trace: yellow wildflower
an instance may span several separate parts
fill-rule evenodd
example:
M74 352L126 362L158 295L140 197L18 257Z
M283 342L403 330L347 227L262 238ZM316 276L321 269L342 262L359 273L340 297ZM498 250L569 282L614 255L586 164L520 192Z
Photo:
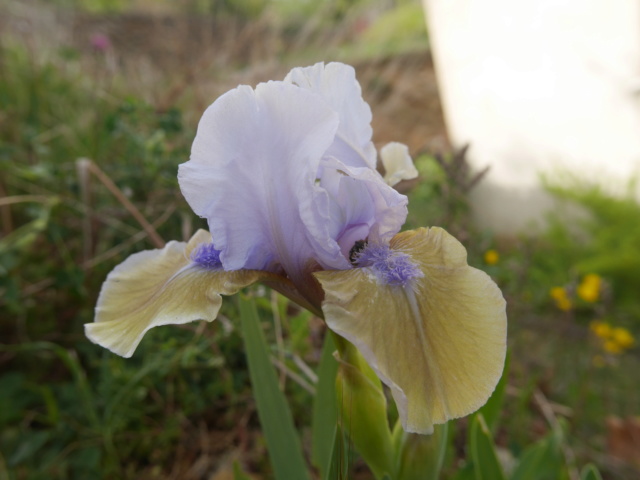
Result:
M608 322L600 321L595 321L595 320L590 323L590 328L593 333L600 338L605 340L609 338L612 333L612 329Z
M553 299L558 300L563 298L567 298L567 293L564 287L553 287L550 291L550 295Z
M568 297L566 289L563 287L553 287L550 291L550 295L555 301L556 305L559 309L563 311L567 311L571 310L572 306L572 300Z
M484 258L484 260L487 265L496 265L499 261L499 254L496 250L492 249L485 251Z
M600 294L602 281L600 276L593 274L589 274L584 277L582 281L578 286L576 291L578 296L583 300L590 303L596 302L599 298Z
M620 327L615 327L611 332L611 339L616 343L623 349L627 349L631 347L635 342L633 335L626 328Z
M606 352L611 354L618 355L622 353L624 349L620 344L613 340L606 340L603 344L603 348Z
M561 310L566 312L571 310L573 305L572 304L571 300L567 298L561 298L563 299L556 300L556 306Z
M610 354L618 355L622 353L633 346L636 341L630 331L623 327L612 327L609 323L604 321L595 320L590 323L590 329L595 335L601 339L602 343L602 347L604 351Z

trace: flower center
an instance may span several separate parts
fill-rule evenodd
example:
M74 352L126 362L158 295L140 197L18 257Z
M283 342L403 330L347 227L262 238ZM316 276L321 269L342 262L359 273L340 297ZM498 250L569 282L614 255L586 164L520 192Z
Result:
M349 252L349 259L350 263L354 266L358 266L358 262L360 255L367 245L367 240L357 240L352 247Z
M392 250L388 245L377 245L360 241L355 244L350 253L350 261L353 257L352 263L359 267L368 267L372 269L378 279L385 284L392 285L404 286L411 280L415 278L422 278L424 275L416 263L414 263L409 255L405 253Z
M191 261L206 269L217 269L222 267L222 264L220 260L220 251L216 250L212 243L206 243L198 246L191 254Z

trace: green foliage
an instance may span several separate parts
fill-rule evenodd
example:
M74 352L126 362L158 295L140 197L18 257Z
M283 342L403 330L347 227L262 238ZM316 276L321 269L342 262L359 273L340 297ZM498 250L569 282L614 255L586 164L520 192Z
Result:
M470 457L473 463L476 480L501 480L505 479L504 473L497 456L491 433L486 423L482 414L476 414L471 421L470 446Z
M406 2L386 12L376 19L364 32L359 40L363 44L363 48L368 52L378 54L391 54L405 51L415 48L427 50L428 46L428 41L423 8L420 2Z
M546 437L534 444L526 448L522 453L516 467L511 476L511 480L544 480L561 479L567 477L562 450L563 444L565 440L560 424L558 423Z
M574 228L570 228L562 218L553 218L548 236L562 261L558 269L563 267L578 274L598 273L611 281L616 300L633 308L637 303L637 293L640 289L640 257L638 250L640 243L640 205L632 195L619 197L608 195L596 186L570 183L568 187L550 186L550 191L560 199L576 204L585 210L586 218L580 221Z
M90 305L94 300L86 297L86 253L99 252L127 241L141 229L133 219L112 214L123 206L93 177L83 179L76 172L76 158L91 157L151 219L160 217L172 204L176 205L176 165L188 157L188 141L185 137L179 111L156 112L151 106L134 99L114 99L106 101L84 77L78 78L79 63L73 60L65 61L62 68L50 61L41 62L22 46L4 46L0 55L0 110L13 121L3 123L0 133L0 185L11 202L8 207L11 224L3 227L14 229L0 240L0 287L7 292L5 300L12 310L28 320L31 314L29 301L23 301L20 293L26 285L44 279L67 294L67 298L59 297L57 301L71 305ZM89 282L99 280L113 264L112 258L106 267L98 266ZM42 310L45 305L39 305L35 317L52 319L56 316ZM130 253L142 246L125 243L120 255ZM89 192L89 206L79 198L82 188ZM91 215L89 238L83 228L87 215ZM175 232L177 223L166 223L159 230L171 227Z
M239 466L237 462L235 462L234 465L234 476L234 480L251 480L251 477L250 477L242 471L240 466Z
M470 177L468 165L465 160L466 148L449 156L431 155L423 154L416 158L415 165L419 172L419 182L410 193L410 207L405 228L409 229L426 226L445 226L448 231L458 238L462 237L462 233L468 234L471 222L467 194L477 177Z
M348 437L337 422L333 427L334 435L332 443L329 465L325 473L321 478L324 480L328 480L348 478L350 467L350 454Z
M458 480L508 479L513 480L561 480L569 478L567 466L564 459L562 449L565 445L564 435L559 424L544 438L525 449L515 461L515 466L509 467L511 471L506 474L500 458L506 458L504 454L500 456L489 429L481 413L477 413L470 419L471 427L468 446L470 453L469 462L457 472L454 478ZM583 475L598 475L592 478L599 478L599 471L592 465L583 470Z
M337 401L335 384L338 367L338 363L333 355L336 348L332 335L326 335L324 342L318 370L318 381L313 406L312 429L312 459L315 466L319 469L321 477L325 478L330 469L331 459L336 437L340 435L336 430L337 418Z
M11 470L22 473L25 478L99 478L103 475L119 476L139 456L153 456L161 464L172 461L172 450L181 437L181 423L178 418L163 421L163 429L158 429L157 422L162 419L167 409L174 410L178 407L184 416L202 414L210 404L211 397L220 400L233 398L234 390L221 390L221 384L212 380L224 375L224 368L232 367L233 354L223 358L210 355L212 342L220 342L221 338L194 337L192 332L159 332L144 341L134 359L126 361L85 342L76 349L65 348L49 342L39 342L0 346L0 352L12 354L28 374L15 372L0 375L0 385L7 396L0 417L0 451L12 453L6 459ZM248 383L245 377L236 390L242 392ZM28 365L40 365L39 371ZM44 364L51 366L42 370Z
M503 373L494 391L491 396L483 407L477 412L482 415L486 424L493 434L495 433L499 424L501 412L502 412L505 393L508 377L510 356L507 353Z
M43 203L38 205L33 209L34 219L0 239L0 258L4 257L8 259L10 256L18 254L22 251L29 248L37 239L40 234L48 228L52 208L59 202L58 197L52 196L44 199Z
M240 317L253 393L256 399L257 408L276 479L298 479L303 480L309 478L298 437L285 396L279 389L276 373L271 364L266 341L261 329L257 310L254 303L240 296Z
M122 11L131 4L131 0L53 0L53 4L60 7L77 9L80 10L84 10L93 13L110 13Z
M590 464L586 466L582 469L581 476L581 480L602 480L602 477L597 469L594 465Z
M20 479L55 478L123 478L126 471L139 471L138 458L153 458L158 466L173 462L172 450L180 440L185 419L211 410L211 399L230 405L229 416L248 385L238 334L195 335L193 330L151 332L133 359L127 362L88 343L82 334L82 323L90 322L99 287L107 272L128 254L149 246L134 240L141 227L123 211L122 206L96 178L83 179L76 173L76 158L90 156L152 221L176 203L176 165L187 159L191 133L184 130L179 110L158 111L138 99L106 95L81 70L79 59L62 52L60 58L41 59L24 47L6 41L0 46L0 180L3 235L0 239L0 351L4 355L0 371L0 475L3 464ZM174 216L157 230L179 232L179 219ZM81 201L81 189L89 187L91 205ZM83 229L90 206L90 238ZM99 256L114 246L121 246L112 255ZM164 419L164 415L178 408L180 413ZM220 416L221 424L229 420L227 414ZM224 369L239 369L235 376Z

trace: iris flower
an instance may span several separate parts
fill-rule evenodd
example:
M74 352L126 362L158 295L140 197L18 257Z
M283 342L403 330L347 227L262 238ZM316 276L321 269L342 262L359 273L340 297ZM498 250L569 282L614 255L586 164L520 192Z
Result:
M85 326L88 338L121 356L130 357L148 329L161 325L216 319L224 295L231 295L258 281L266 284L321 317L332 331L353 343L392 393L405 431L429 433L435 424L471 413L484 404L501 376L506 348L506 304L498 287L486 274L467 265L465 248L442 228L432 227L398 233L406 220L408 199L391 187L397 181L417 175L405 146L393 142L381 150L381 160L387 171L384 177L376 170L377 153L372 141L371 110L363 98L352 67L339 63L293 69L284 80L261 83L255 89L242 85L221 96L206 110L200 122L189 161L179 166L178 179L182 192L194 212L207 220L209 231L199 230L187 243L171 241L162 249L145 251L132 255L108 275L98 299L94 322Z

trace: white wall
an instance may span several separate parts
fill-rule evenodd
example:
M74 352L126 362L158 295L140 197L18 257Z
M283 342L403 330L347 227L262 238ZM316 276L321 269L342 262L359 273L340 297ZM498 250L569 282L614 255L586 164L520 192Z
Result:
M469 158L476 169L491 165L490 174L474 195L477 220L500 234L522 230L552 205L540 190L539 173L566 170L585 178L597 180L613 191L620 191L629 177L640 174L640 0L423 0L445 117L453 145L471 144Z

